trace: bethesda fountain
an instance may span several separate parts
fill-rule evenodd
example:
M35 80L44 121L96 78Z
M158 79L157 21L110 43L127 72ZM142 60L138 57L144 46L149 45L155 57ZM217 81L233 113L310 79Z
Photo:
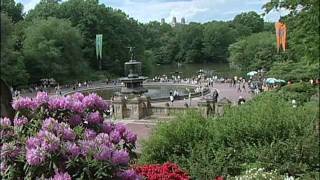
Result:
M140 95L148 91L147 89L143 87L143 81L147 78L143 76L141 76L141 65L142 63L136 60L135 59L133 49L133 47L129 47L130 51L129 51L131 55L131 59L127 62L126 61L124 66L125 68L125 75L126 73L127 77L120 78L120 81L123 82L124 86L124 87L121 88L121 94L126 95Z
M121 89L120 94L113 99L114 115L116 119L142 119L151 114L151 109L150 98L143 95L149 90L143 87L143 81L147 78L141 75L141 62L135 60L134 51L133 52L134 47L129 47L131 56L130 60L124 64L126 77L123 77L119 79L124 85Z

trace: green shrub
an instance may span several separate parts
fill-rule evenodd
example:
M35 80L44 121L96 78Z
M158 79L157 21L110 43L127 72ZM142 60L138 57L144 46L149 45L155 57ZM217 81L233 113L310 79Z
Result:
M312 95L313 95L318 92L318 88L314 86L309 83L303 82L299 83L296 83L285 86L280 89L276 94L286 100L290 101L294 99L301 105L302 104L309 101Z
M302 106L294 109L288 102L279 97L271 96L262 97L238 108L231 109L225 116L210 124L209 131L210 137L210 141L220 145L220 148L233 148L238 154L233 158L237 164L244 164L259 163L269 169L275 169L279 170L283 173L287 172L296 175L311 170L316 170L318 167L317 161L319 157L319 148L317 145L319 135L315 132L315 125L317 121L318 107L306 107ZM229 173L237 172L235 170Z
M184 157L189 156L190 152L195 145L201 140L206 139L208 132L207 128L208 121L205 121L198 113L190 112L189 113L180 115L174 120L167 123L161 123L158 125L149 139L149 140L143 143L142 155L140 159L140 163L163 163L175 159L175 157Z
M304 106L293 108L292 105L276 92L266 93L243 105L237 108L232 108L227 111L223 117L204 121L200 116L195 113L190 113L166 124L161 124L156 130L150 139L144 144L142 154L142 162L149 162L153 163L158 162L173 161L188 171L194 179L212 179L216 176L221 175L227 175L236 176L242 174L247 170L253 167L263 167L267 171L276 170L283 175L286 174L298 176L305 174L312 174L319 171L319 150L318 141L319 135L315 127L319 117L319 111L317 106L308 103Z
M310 97L317 92L317 88L319 88L315 86L310 84L311 83L303 82L299 82L301 83L296 83L285 86L280 89L280 91L287 92L294 92L302 94L308 96L306 97Z

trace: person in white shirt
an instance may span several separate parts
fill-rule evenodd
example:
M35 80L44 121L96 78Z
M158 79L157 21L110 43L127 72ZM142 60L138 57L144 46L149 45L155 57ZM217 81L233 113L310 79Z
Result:
M173 95L170 95L170 100L173 107L174 98Z

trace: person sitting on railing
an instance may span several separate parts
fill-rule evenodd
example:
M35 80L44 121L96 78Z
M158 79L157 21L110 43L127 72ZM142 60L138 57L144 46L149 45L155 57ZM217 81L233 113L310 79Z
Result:
M176 90L175 89L173 95L175 100L176 99L177 99L179 95L178 91Z
M170 96L170 100L173 107L174 98L172 94Z

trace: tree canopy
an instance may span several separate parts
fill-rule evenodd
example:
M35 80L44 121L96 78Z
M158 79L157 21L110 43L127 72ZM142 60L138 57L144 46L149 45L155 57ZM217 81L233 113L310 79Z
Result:
M15 1L13 0L1 0L0 6L1 12L5 13L11 18L13 22L19 22L17 21L23 20L23 5L20 3L15 3Z
M92 79L109 76L122 76L124 71L123 62L130 60L127 46L134 46L136 58L143 62L143 71L147 76L155 64L186 63L214 63L218 62L228 63L244 71L262 67L270 69L274 75L288 67L296 68L299 63L310 69L309 74L315 77L314 69L319 66L319 18L319 5L316 0L304 1L293 1L289 0L268 2L263 7L267 13L273 9L286 8L291 13L283 18L288 27L288 52L276 54L275 45L274 23L264 22L263 18L255 12L245 12L238 15L231 21L213 21L201 24L201 23L178 24L174 27L166 23L160 23L155 21L144 24L138 22L120 10L108 7L96 0L70 0L61 2L57 0L42 0L31 10L27 14L23 14L23 5L12 0L3 0L1 6L1 67L5 72L0 76L11 85L17 86L38 81L43 78L55 78L61 82L75 81L82 79ZM95 52L95 34L103 34L102 59L102 69L100 72Z
M25 37L23 51L28 72L32 75L32 79L50 78L54 78L62 83L66 78L64 77L77 77L84 73L87 65L82 56L81 47L83 40L81 33L76 27L72 27L70 21L67 20L50 17L47 19L35 19L29 27L25 31Z
M256 12L252 11L248 12L245 12L238 15L233 19L233 23L243 25L249 28L252 33L257 33L263 31L264 27L264 22L263 18L260 17Z
M289 14L281 18L288 27L287 37L288 47L286 52L275 53L275 35L260 34L254 34L229 46L230 55L229 59L232 65L244 70L251 70L264 67L270 70L268 75L288 80L297 80L313 78L319 78L319 27L319 4L318 0L302 1L282 0L284 1L271 1L265 4L263 7L267 13L273 10L287 9ZM273 29L270 23L265 23L264 29L269 31Z
M0 63L1 71L1 78L7 81L7 83L13 86L17 86L26 84L28 82L29 76L25 68L25 63L24 65L23 57L19 51L15 50L15 42L16 38L14 34L13 35L14 28L15 28L11 19L7 14L1 12L1 59Z
M240 40L233 44L229 46L230 55L229 60L232 66L236 67L249 72L256 69L262 69L260 68L268 69L272 66L272 62L279 61L279 58L275 48L276 44L275 39L275 35L270 32L260 32L262 33L257 33Z

